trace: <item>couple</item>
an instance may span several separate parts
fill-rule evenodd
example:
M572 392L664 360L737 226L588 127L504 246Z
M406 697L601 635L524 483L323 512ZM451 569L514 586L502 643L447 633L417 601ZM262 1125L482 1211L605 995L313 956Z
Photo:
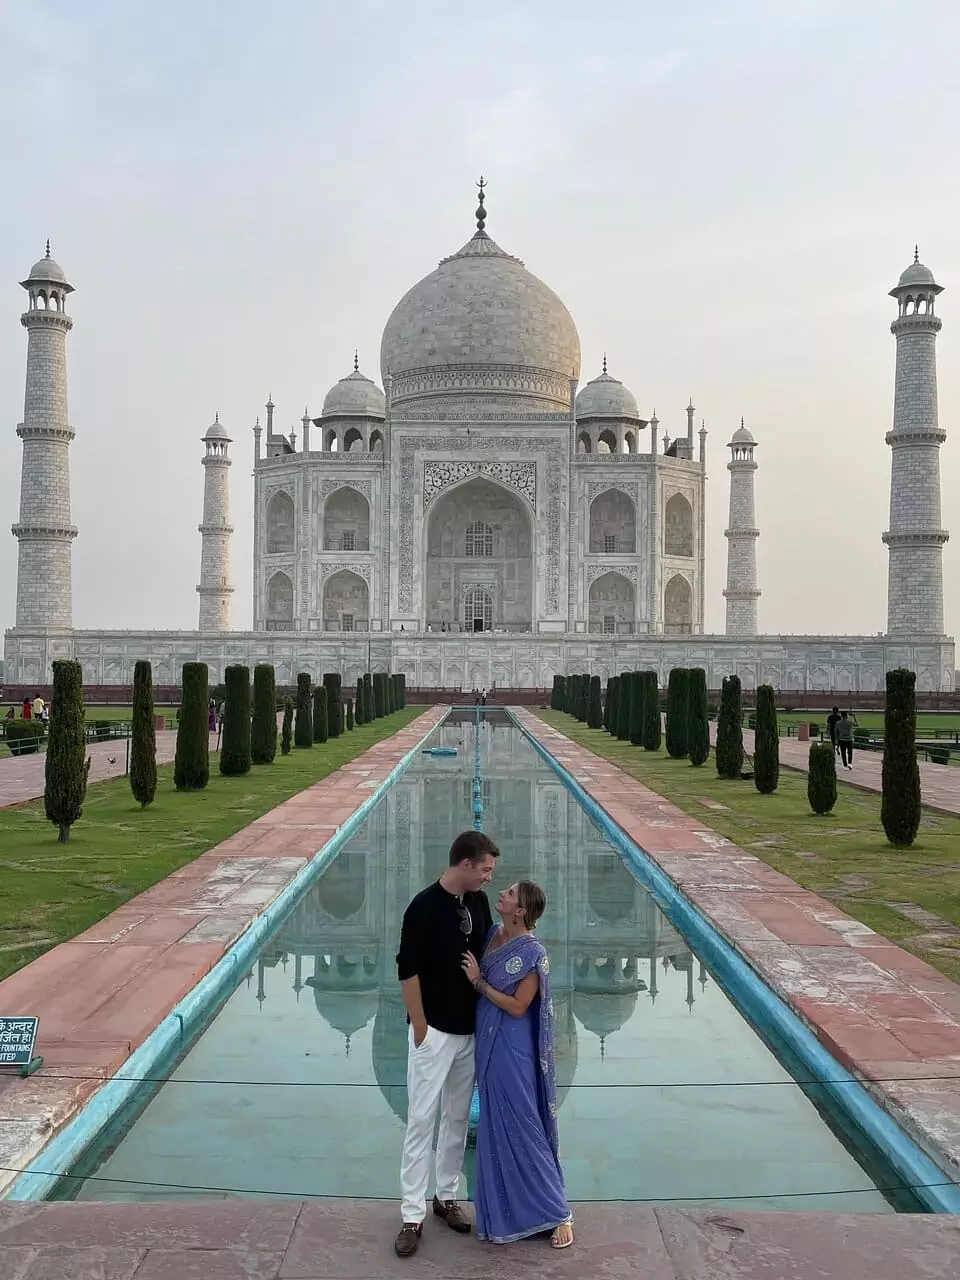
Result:
M476 1229L479 1238L502 1244L548 1232L555 1249L573 1244L572 1217L566 1199L558 1153L553 1020L546 950L531 932L547 905L542 889L526 880L503 891L496 902L500 923L494 927L484 887L491 879L499 850L482 832L466 831L453 840L448 866L438 881L413 898L404 915L397 966L410 1026L407 1069L408 1117L401 1164L402 1226L394 1245L399 1257L416 1254L425 1217L433 1133L438 1101L440 1113L433 1212L456 1232L467 1233L472 1227L457 1199L475 1077L479 1088L480 1108L476 1157Z

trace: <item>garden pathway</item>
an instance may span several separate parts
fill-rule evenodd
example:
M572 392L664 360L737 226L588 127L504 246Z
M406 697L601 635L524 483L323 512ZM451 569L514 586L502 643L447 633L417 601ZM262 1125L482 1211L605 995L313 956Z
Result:
M43 797L46 753L35 754L0 759L0 809L22 804ZM89 782L102 781L125 775L127 740L88 743L87 754L91 761ZM175 730L161 730L156 733L156 756L158 765L174 761L177 735ZM210 750L216 747L217 735L210 735Z
M960 767L919 762L923 805L940 812L960 816ZM882 752L854 749L853 771L843 770L837 757L838 781L861 790L879 793L881 789ZM803 772L807 771L810 744L792 738L780 737L780 760L782 765ZM743 732L744 746L747 754L752 755L754 747L754 733L746 728ZM715 741L716 726L712 723L710 732Z
M530 711L513 708L520 722L572 775L795 1012L842 1065L862 1078L879 1101L955 1180L960 1180L960 986L920 960L699 822L608 761L572 741Z
M928 1280L957 1274L960 1269L960 1222L955 1217L926 1215L836 1215L797 1213L747 1213L595 1203L575 1206L576 1246L558 1254L541 1238L504 1247L478 1243L473 1236L460 1237L429 1217L416 1259L398 1260L391 1247L397 1227L397 1205L388 1202L245 1200L179 1204L0 1204L0 1280L254 1280L392 1280L413 1275L419 1280L511 1280L520 1272L534 1280L580 1280L581 1276L610 1280L816 1280Z
M0 1196L14 1179L16 1170L31 1166L46 1145L214 965L434 726L448 709L435 706L307 789L289 799L127 903L75 939L59 945L0 982L0 1012L7 1017L39 1016L37 1052L44 1057L44 1067L30 1079L0 1076Z

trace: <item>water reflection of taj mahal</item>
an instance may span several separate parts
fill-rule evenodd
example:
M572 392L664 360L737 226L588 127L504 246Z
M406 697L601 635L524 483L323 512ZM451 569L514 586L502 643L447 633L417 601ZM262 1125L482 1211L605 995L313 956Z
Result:
M585 1031L598 1038L602 1055L607 1041L631 1018L640 1000L658 999L658 968L686 973L685 1001L693 1012L696 982L707 984L702 963L695 974L690 950L559 781L538 772L530 750L517 732L487 721L481 730L484 828L502 848L494 883L501 887L524 877L538 881L547 893L548 910L537 931L549 949L556 1022L557 1069L561 1100L577 1072L578 1038ZM258 961L258 1001L266 1000L265 970L283 964L299 1000L306 988L323 1020L343 1037L345 1057L350 1055L352 1038L373 1020L372 1052L374 1077L394 1112L405 1119L406 1017L394 961L403 912L414 893L441 875L453 837L470 824L474 727L449 719L439 732L438 743L463 747L456 758L431 758L428 769L415 764L391 790L297 908ZM677 985L671 982L670 999L677 999Z

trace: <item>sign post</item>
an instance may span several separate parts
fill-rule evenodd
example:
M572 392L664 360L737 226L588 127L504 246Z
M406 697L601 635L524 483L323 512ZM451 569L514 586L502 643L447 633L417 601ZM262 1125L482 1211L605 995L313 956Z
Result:
M39 1024L39 1017L0 1017L0 1068L17 1067L21 1077L28 1077L35 1073L43 1064L43 1056L35 1056L34 1050Z

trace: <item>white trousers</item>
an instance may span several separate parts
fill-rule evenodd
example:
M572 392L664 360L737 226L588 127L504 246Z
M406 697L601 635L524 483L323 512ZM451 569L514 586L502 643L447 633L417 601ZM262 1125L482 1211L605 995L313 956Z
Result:
M408 1115L401 1165L402 1219L403 1223L421 1223L426 1215L426 1196L429 1178L432 1143L438 1101L441 1106L436 1158L436 1194L440 1201L456 1200L466 1143L475 1074L474 1035L451 1035L430 1026L422 1044L415 1048L411 1026L408 1035L408 1062L407 1069Z

